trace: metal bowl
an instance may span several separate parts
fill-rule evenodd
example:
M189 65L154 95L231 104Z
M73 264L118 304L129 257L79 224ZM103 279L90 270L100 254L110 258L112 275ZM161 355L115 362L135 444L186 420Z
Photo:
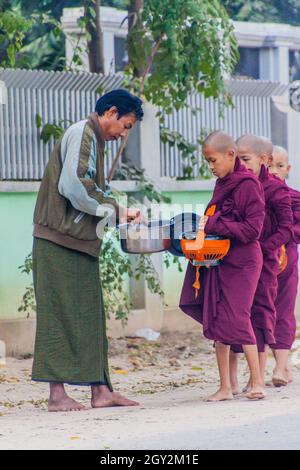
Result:
M189 232L185 232L182 234L182 238L189 240L195 240L198 232L194 231L187 231ZM219 236L214 234L205 234L205 240L224 240L224 237Z
M154 253L168 250L171 246L170 227L172 223L168 220L150 220L147 224L143 223L137 224L129 223L121 224L119 225L121 246L122 250L127 253L138 254Z
M200 217L198 214L190 212L184 212L174 216L171 220L172 223L170 232L171 236L171 247L168 251L175 256L180 257L184 257L181 247L180 241L184 232L196 231L199 224Z

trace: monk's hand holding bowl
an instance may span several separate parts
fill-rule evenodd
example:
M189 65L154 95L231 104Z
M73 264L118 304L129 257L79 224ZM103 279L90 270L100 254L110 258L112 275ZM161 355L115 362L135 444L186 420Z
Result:
M205 226L208 220L208 216L205 215L201 217L199 223L199 230L204 230L205 228Z

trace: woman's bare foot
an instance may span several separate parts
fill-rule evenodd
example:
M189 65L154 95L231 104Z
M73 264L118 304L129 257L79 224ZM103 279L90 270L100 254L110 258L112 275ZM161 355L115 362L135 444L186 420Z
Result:
M50 395L48 403L48 412L55 412L80 411L88 409L81 404L69 397L66 392L64 388L64 383L50 383Z
M59 400L55 400L49 399L48 406L48 411L51 412L57 412L78 411L82 411L87 409L87 408L71 398L67 395Z
M266 393L263 386L257 385L256 386L252 386L248 393L247 392L245 396L250 400L260 400L265 398L266 397Z
M115 392L111 392L106 386L92 386L92 393L91 406L94 408L110 407L117 406L139 406L138 402L131 400Z
M204 399L205 402L217 402L222 401L233 400L234 398L233 394L231 389L222 389L220 388L217 392Z

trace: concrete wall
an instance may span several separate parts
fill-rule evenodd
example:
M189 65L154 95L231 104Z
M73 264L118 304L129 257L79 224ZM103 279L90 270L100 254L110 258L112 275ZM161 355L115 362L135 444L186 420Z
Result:
M182 273L179 272L177 266L175 265L168 268L164 267L163 271L165 302L168 307L176 307L178 306L181 289L183 282L186 267L187 263L184 258L180 258L183 269ZM211 197L212 192L208 191L199 192L195 191L189 192L185 192L170 192L164 193L172 199L172 204L182 204L188 207L191 203L191 209L186 212L195 211L200 214L201 209L197 211L196 206L202 205L202 214Z
M33 311L29 319L25 318L25 314L18 311L26 287L30 285L32 281L31 277L21 272L18 267L23 264L26 256L32 251L32 221L37 192L24 192L0 192L0 212L1 216L0 241L1 250L0 261L0 340L5 341L8 354L20 355L32 352L35 328L35 316ZM162 316L159 308L151 310L143 309L133 311L125 331L121 324L113 319L109 320L109 335L118 336L125 333L132 334L139 328L147 326L156 329L171 329L175 324L177 328L186 328L190 323L187 318L176 311L183 279L184 273L179 273L177 267L168 268L163 267L162 278L166 304L168 308ZM178 213L184 210L183 205L188 205L189 210L196 210L196 206L204 207L210 198L211 191L187 191L169 191L163 193L172 198L172 203L176 205ZM184 259L182 265L186 264Z
M0 242L1 249L0 264L0 320L7 320L19 318L24 318L24 314L17 311L26 288L31 282L31 277L21 273L18 267L23 264L26 256L31 252L32 246L32 220L34 207L36 199L36 193L32 192L16 193L0 193L0 209L1 219ZM190 192L187 191L183 192L163 192L172 199L172 203L178 205L178 210L181 206L188 205L192 210L196 210L196 205L205 206L209 200L211 193L208 191L194 191ZM168 269L164 268L163 275L164 288L166 295L166 302L168 306L174 306L178 305L178 292L174 291L174 281L178 286L182 281L182 274L178 272L176 267Z
M0 245L1 249L0 262L0 320L7 319L12 319L22 317L18 310L26 286L30 284L31 280L29 276L21 273L18 267L23 264L26 256L31 252L32 246L32 220L36 197L36 193L24 192L26 193L6 193L0 192L0 212L1 216L0 229Z

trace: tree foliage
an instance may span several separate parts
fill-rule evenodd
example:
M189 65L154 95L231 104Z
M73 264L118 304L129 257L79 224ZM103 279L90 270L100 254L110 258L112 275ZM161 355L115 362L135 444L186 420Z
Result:
M235 20L242 21L264 22L287 23L294 25L300 25L300 0L220 0L228 12L230 17Z
M141 24L131 30L128 39L131 61L127 70L128 75L134 75L134 70L143 66L143 73L141 77L135 77L134 87L142 92L147 100L158 106L163 107L165 111L170 112L173 106L178 109L184 105L188 93L194 90L216 98L222 96L226 97L226 91L224 85L224 77L232 72L238 58L237 44L233 31L233 27L225 10L217 0L167 0L163 3L159 0L147 0L141 13L142 19Z
M21 14L19 9L15 8L10 10L0 8L0 66L5 67L15 67L16 63L16 56L23 46L23 41L26 34L30 29L32 25L32 21L23 17Z
M82 0L0 0L0 62L4 66L13 66L31 69L53 70L57 71L64 70L66 66L65 53L65 38L61 26L61 19L64 8L85 6L87 2ZM9 34L14 34L17 40L17 48L12 46L7 50L8 41L6 29L3 29L1 25L1 18L6 11L6 16L13 17L13 21L9 23L13 29ZM102 0L100 5L118 8L127 9L128 4L128 0ZM81 65L79 57L75 56L74 65ZM24 31L24 26L29 20L29 27ZM93 27L93 18L87 26ZM93 0L88 2L93 4ZM76 60L78 57L78 64Z

